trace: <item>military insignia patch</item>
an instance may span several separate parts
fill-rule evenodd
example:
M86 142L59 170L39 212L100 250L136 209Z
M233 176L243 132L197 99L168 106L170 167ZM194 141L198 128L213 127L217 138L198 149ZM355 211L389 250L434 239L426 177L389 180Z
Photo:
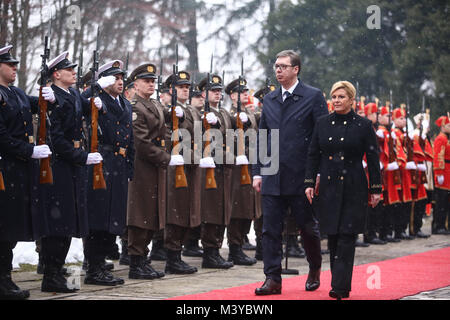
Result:
M217 77L213 77L212 80L213 83L220 83L220 79Z
M154 73L154 69L152 65L150 65L147 67L147 71L151 73Z
M113 66L111 67L118 68L120 67L120 63L117 61L113 63L115 64L111 65Z
M273 85L270 86L270 91L273 91L277 88Z
M179 74L180 79L186 79L187 77L186 73L183 72Z

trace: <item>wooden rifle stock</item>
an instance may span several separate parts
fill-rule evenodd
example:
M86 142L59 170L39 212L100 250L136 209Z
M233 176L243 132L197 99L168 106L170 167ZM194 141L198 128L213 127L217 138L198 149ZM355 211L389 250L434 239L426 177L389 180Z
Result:
M172 149L174 154L177 155L179 154L178 148L179 140L178 142L179 137L178 134L179 124L179 120L176 115L175 110L175 106L172 106L171 116L172 118L173 129L173 133L177 133L177 138L173 140ZM184 169L184 165L177 165L176 167L175 178L175 188L179 188L186 187L188 186L186 177ZM172 90L176 90L175 88Z
M5 188L3 176L1 170L0 172L0 191L5 191Z
M40 122L39 127L39 131L38 135L39 135L38 145L46 144L46 136L47 132L46 128L46 124L47 106L48 108L47 102L42 95L42 85L39 90L39 98L38 102L40 111L39 112L39 116ZM50 156L47 157L40 160L40 176L39 180L40 184L53 184L53 179L52 170L50 166Z
M239 117L239 114L237 114L237 118L238 138L238 156L243 155L245 155L245 140L244 135L243 124ZM248 168L248 165L241 165L241 175L240 182L241 180L241 185L247 185L251 184L251 179Z
M206 182L205 189L217 189L217 184L216 184L214 168L206 168ZM204 115L203 124L205 132L206 137L204 138L206 139L205 146L205 156L209 157L210 155L210 144L211 144L209 132L210 128L210 124L207 122L206 117L207 113L205 111Z
M90 98L91 108L91 127L92 131L91 136L91 153L98 152L98 110L94 102L94 97ZM106 183L104 179L103 172L103 163L101 162L94 165L93 168L93 190L102 189L106 189Z

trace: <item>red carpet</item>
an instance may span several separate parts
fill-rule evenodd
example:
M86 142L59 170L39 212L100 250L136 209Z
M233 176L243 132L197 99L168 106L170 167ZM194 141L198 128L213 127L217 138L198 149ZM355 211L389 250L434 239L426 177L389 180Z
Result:
M354 268L350 300L389 300L396 299L426 291L448 286L450 285L450 247L439 249L388 260L356 266ZM170 300L321 300L332 299L327 295L331 288L331 274L329 270L321 273L321 285L319 289L313 292L305 292L304 285L308 275L304 275L283 279L282 295L260 296L253 295L255 288L261 286L263 282L254 283L242 286L219 290L215 290L204 293L175 297Z

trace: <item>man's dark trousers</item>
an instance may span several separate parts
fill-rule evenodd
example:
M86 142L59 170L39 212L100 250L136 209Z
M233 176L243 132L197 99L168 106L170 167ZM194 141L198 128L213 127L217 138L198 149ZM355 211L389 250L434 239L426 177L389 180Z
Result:
M283 221L289 207L300 229L300 233L302 238L307 260L312 271L321 268L322 257L321 256L320 234L317 221L313 215L312 208L308 202L305 195L285 196L262 195L263 219L263 227L262 242L263 250L264 272L267 277L281 284L282 257L283 259L282 242Z

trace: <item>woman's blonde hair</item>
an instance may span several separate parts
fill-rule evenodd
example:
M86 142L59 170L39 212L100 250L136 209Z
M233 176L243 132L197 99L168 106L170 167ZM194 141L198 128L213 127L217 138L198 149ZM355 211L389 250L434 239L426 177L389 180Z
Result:
M334 83L330 92L330 96L332 96L335 91L339 89L344 89L349 97L351 99L355 98L356 94L356 90L352 83L351 83L347 81L339 81L335 83Z

